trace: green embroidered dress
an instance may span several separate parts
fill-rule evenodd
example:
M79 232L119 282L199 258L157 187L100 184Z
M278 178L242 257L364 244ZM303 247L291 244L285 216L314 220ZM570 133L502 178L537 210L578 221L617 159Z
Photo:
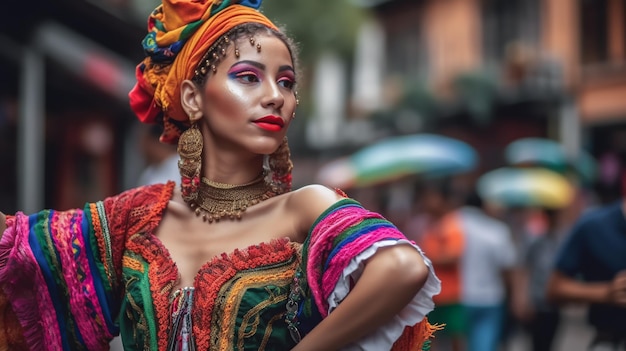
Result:
M351 281L358 279L363 262L382 246L411 243L392 225L379 215L365 210L353 200L345 199L326 211L314 226L304 245L284 239L264 243L216 257L203 265L191 287L174 292L172 283L178 279L178 271L167 250L153 233L172 194L174 182L133 189L100 202L87 204L83 209L64 211L44 211L28 216L19 213L6 219L8 227L0 242L0 349L24 350L107 350L113 337L121 333L125 350L289 350L348 294ZM432 269L427 283L410 304L394 320L346 350L410 349L398 346L400 340L410 340L412 347L421 347L432 331L424 316L434 308L432 296L440 290L439 282Z

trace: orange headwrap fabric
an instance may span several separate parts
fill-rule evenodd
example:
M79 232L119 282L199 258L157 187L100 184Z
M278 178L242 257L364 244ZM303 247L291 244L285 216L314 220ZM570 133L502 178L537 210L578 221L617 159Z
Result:
M183 80L191 79L200 61L214 42L231 29L243 23L259 23L273 29L278 29L269 19L257 10L260 5L261 0L217 0L201 1L163 0L162 4L153 11L148 20L148 34L142 43L147 56L136 68L137 83L129 94L131 108L142 123L158 123L161 118L165 129L160 140L166 143L176 143L180 135L189 125L189 120L182 108L180 100L180 87Z

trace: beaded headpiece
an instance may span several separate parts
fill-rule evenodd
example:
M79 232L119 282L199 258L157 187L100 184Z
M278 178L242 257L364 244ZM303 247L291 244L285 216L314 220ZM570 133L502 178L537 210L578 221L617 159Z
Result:
M180 84L187 79L192 79L195 70L209 48L222 36L231 29L243 23L259 23L277 31L277 28L268 18L258 11L262 0L221 0L197 1L163 0L161 5L152 12L148 20L148 33L142 42L146 57L136 68L136 84L129 94L131 108L142 123L157 123L162 121L164 128L160 141L167 143L176 143L181 133L189 127L189 120L182 108L180 100Z

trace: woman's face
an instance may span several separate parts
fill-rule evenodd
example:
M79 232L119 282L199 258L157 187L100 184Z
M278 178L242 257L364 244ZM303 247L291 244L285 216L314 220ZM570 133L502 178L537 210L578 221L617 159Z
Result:
M225 147L230 150L241 148L257 154L269 154L275 151L284 138L296 108L295 83L295 75L292 58L287 47L280 39L266 34L254 36L254 45L246 38L240 39L228 48L225 56L217 66L215 72L210 72L204 88L203 97L203 113L210 139L215 143L214 147L219 148ZM235 48L237 48L239 55L235 56Z

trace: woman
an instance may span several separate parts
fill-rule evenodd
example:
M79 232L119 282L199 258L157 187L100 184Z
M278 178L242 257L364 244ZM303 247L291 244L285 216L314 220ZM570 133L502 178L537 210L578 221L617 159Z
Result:
M161 142L178 143L181 177L180 190L171 182L137 188L77 210L8 216L0 215L0 276L3 338L10 349L106 350L112 337L120 332L125 350L260 350L419 349L435 329L424 317L433 308L432 297L441 288L427 258L390 223L377 214L368 211L342 193L315 184L291 192L291 163L285 136L296 109L294 49L287 37L257 10L261 1L165 1L149 16L149 33L142 44L148 56L137 68L138 85L130 93L131 106L142 122L164 124Z

